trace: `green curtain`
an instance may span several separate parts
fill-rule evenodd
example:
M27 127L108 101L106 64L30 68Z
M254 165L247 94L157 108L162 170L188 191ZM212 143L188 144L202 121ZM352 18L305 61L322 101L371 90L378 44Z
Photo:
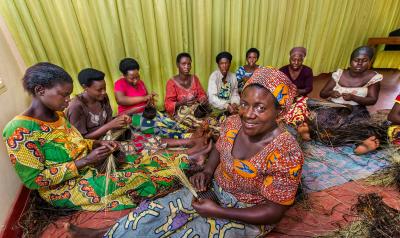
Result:
M120 60L125 57L133 57L139 61L141 68L141 75L147 87L159 94L159 107L163 103L166 81L177 72L175 58L178 53L184 51L191 53L193 60L192 72L198 75L204 87L206 88L209 74L216 68L215 55L224 49L233 53L232 71L245 62L245 51L251 47L257 47L261 53L259 64L279 67L288 63L288 51L294 46L305 46L308 50L305 64L311 66L316 74L323 72L329 72L348 65L350 53L356 47L367 43L368 37L385 36L391 31L400 27L400 1L395 0L210 0L26 0L1 0L0 11L6 22L27 65L31 65L40 61L49 61L64 67L75 79L78 72L85 67L93 67L104 71L107 76L107 91L113 99L113 82L120 77L118 66ZM76 80L73 93L78 93L82 90ZM116 105L112 99L114 110Z

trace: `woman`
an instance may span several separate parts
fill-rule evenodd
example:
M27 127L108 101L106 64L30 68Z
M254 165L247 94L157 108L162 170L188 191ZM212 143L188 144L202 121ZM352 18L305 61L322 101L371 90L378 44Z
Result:
M246 60L247 64L243 66L240 66L236 72L236 76L238 83L238 89L239 93L241 93L245 84L250 77L251 77L253 73L253 72L260 66L256 64L259 58L260 54L259 50L255 48L250 48L246 53Z
M219 204L207 198L193 199L188 189L182 189L154 201L142 203L139 208L120 220L106 233L105 237L264 237L282 217L294 200L297 188L300 181L303 158L302 151L295 140L287 131L283 131L276 121L279 114L283 114L291 104L296 92L295 87L284 74L275 69L267 68L261 68L256 70L252 77L245 85L240 104L239 115L232 116L227 119L219 139L211 154L204 170L190 178L194 186L199 191L205 191L209 187L215 193L213 197L218 200ZM71 235L77 237L92 237L101 236L103 231L97 231L82 229L72 226L67 226Z
M180 124L182 124L192 129L202 127L204 123L209 124L211 129L214 131L218 131L218 122L213 119L206 118L211 111L208 104L207 96L197 76L190 74L192 60L190 55L187 53L179 53L176 59L176 64L180 73L167 81L165 101L164 103L166 112Z
M388 120L392 123L389 127L388 129L388 133L389 141L393 144L399 146L400 146L400 94L396 97L395 102L395 103L388 116Z
M316 116L311 126L315 138L326 144L333 146L338 146L348 144L359 144L354 151L357 154L364 154L372 151L378 148L380 144L380 134L380 128L371 126L368 120L370 116L366 106L374 105L378 98L380 87L380 82L383 77L375 71L369 70L374 53L373 49L365 45L354 50L351 55L349 68L345 70L339 69L332 74L332 78L326 84L320 93L320 97L331 101L338 104L344 105L343 107L325 108L316 110Z
M302 47L293 47L290 52L289 65L284 66L279 70L286 74L289 79L296 85L297 89L297 94L300 96L306 96L312 91L313 87L313 73L311 68L305 65L303 65L303 61L306 55L306 48Z
M312 69L307 66L303 65L303 61L306 54L306 49L303 47L293 47L290 52L290 56L289 60L290 64L280 68L280 71L284 73L297 87L297 96L294 103L291 107L290 111L286 115L285 121L289 125L293 126L297 131L301 138L305 141L311 140L307 122L306 122L309 116L309 112L307 106L307 95L312 91L313 83L313 76Z
M139 65L136 60L130 58L126 58L121 61L119 67L120 70L123 75L123 77L116 81L114 86L115 96L116 100L118 104L118 114L125 114L129 115L137 113L142 113L147 103L151 98L155 96L155 93L148 94L146 87L142 80L140 78L139 69Z
M130 124L130 117L124 114L112 120L112 109L106 91L106 84L104 78L105 74L98 70L90 68L82 70L78 75L79 84L84 88L84 92L76 96L70 103L66 112L66 115L71 124L87 139L101 139L109 130L120 129Z
M62 112L68 105L74 84L69 74L60 67L50 63L39 63L27 69L23 78L23 84L26 91L32 95L32 102L29 108L21 115L17 116L7 124L3 132L3 136L11 162L24 185L30 189L37 189L42 198L54 206L80 210L96 211L101 210L118 210L136 207L137 203L144 199L166 191L171 191L173 176L164 172L169 160L182 167L187 167L187 155L175 155L162 152L152 155L128 155L120 166L125 168L114 172L107 177L95 168L99 164L104 162L119 146L113 141L96 141L83 138L79 131L68 122ZM107 190L105 185L108 178L109 183Z
M180 107L185 106L191 106L197 103L203 103L207 101L207 97L205 92L197 76L190 74L192 59L191 61L191 56L187 53L179 53L176 59L176 64L179 70L179 74L168 80L166 85L165 108L166 112L171 116L174 116Z
M240 100L237 87L237 81L234 74L229 71L232 59L232 55L228 52L220 52L216 57L216 62L218 66L218 70L214 71L209 77L208 90L208 95L211 106L215 108L218 111L227 111L231 114L236 114L238 105Z

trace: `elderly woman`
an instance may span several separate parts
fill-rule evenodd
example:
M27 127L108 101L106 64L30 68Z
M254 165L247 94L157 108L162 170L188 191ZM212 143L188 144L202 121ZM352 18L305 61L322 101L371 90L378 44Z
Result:
M84 92L76 96L70 103L66 112L66 115L71 124L87 139L99 139L105 135L109 130L116 129L120 129L130 124L130 117L126 115L122 115L112 120L112 109L106 91L106 84L104 78L105 74L98 70L92 68L82 69L78 75L78 79L81 86L84 88Z
M6 144L10 160L23 184L30 189L38 190L41 197L55 207L61 207L79 210L97 211L102 210L120 210L134 207L145 198L171 190L174 176L165 172L171 162L184 168L188 165L187 154L171 154L167 151L160 150L160 153L149 155L141 155L133 154L126 157L120 166L121 168L107 176L95 168L104 161L119 147L115 142L84 139L77 129L71 125L62 112L68 105L73 87L73 81L69 74L60 67L50 63L39 63L27 69L23 78L24 89L32 95L32 102L30 106L22 115L18 115L5 126L3 133L3 138ZM109 183L106 190L106 182L109 178Z
M289 79L296 85L297 89L297 94L301 96L306 96L312 91L313 87L313 73L311 68L305 65L303 65L303 61L306 55L306 48L302 47L293 47L290 52L289 65L284 66L280 68L280 72L281 71L286 74Z
M194 175L190 180L198 191L204 191L208 189L207 198L192 198L191 194L188 189L182 189L156 200L142 203L140 207L121 219L106 233L105 237L238 237L261 237L266 235L283 216L286 210L293 204L298 185L300 181L303 159L302 151L294 138L277 124L277 116L285 113L287 107L291 105L296 92L295 87L285 75L276 69L266 68L257 69L252 77L245 85L239 108L239 114L229 117L223 127L221 136L212 151L206 166L203 171ZM95 231L69 226L70 234L74 237L101 237L103 231ZM215 201L208 199L212 197Z
M381 127L371 126L368 120L370 116L366 106L374 105L378 99L380 87L380 82L383 77L375 71L369 70L374 53L373 49L367 46L363 46L354 50L351 55L349 68L345 70L339 69L332 74L332 78L326 84L320 93L320 97L328 99L335 103L344 105L343 107L321 108L316 110L316 116L311 126L313 137L328 145L332 146L349 145L356 144L357 146L354 151L357 154L365 154L378 148L382 139ZM383 133L385 138L387 133Z
M174 116L181 106L189 106L193 105L197 103L202 103L207 101L207 97L205 92L197 76L190 74L192 59L191 61L191 56L187 53L179 53L176 59L176 64L179 70L179 74L168 80L166 85L165 108L166 111L169 115Z
M259 58L260 54L259 50L255 48L250 48L246 53L246 60L247 64L239 67L237 71L236 72L236 76L238 84L238 92L242 92L244 86L247 81L252 75L255 70L260 66L256 64Z
M237 86L237 81L234 74L229 71L232 59L232 55L228 52L220 52L216 57L216 62L218 66L218 70L215 71L210 75L208 85L208 96L211 106L220 111L227 111L231 114L237 113L237 107L239 103L240 99Z

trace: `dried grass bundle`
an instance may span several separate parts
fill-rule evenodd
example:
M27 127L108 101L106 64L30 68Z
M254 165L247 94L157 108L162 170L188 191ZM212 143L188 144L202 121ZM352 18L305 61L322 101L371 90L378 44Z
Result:
M21 216L17 222L16 226L21 229L23 233L21 238L33 238L40 237L41 233L45 230L48 225L53 224L60 218L64 217L68 217L80 211L64 208L56 208L51 205L41 198L37 190L31 190L28 202L28 206L25 212Z
M389 145L390 146L386 149L386 154L388 154L388 159L390 163L388 167L381 170L366 178L365 180L368 184L388 187L389 186L396 186L400 191L400 148L395 146Z
M390 207L383 202L382 197L375 193L370 193L358 196L358 202L354 205L352 209L357 215L359 220L354 221L351 225L345 228L324 236L319 237L362 237L385 238L400 237L400 212L397 210Z

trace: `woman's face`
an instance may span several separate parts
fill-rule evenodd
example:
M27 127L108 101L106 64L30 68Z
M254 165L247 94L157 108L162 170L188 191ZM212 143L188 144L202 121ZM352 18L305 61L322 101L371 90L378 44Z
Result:
M296 71L300 69L303 63L304 58L303 55L299 54L295 54L291 55L289 59L290 65L290 67L291 69Z
M136 86L136 85L140 79L140 77L139 70L138 70L134 69L136 70L131 70L127 71L127 75L126 73L125 77L128 83L134 86Z
M106 85L105 80L100 80L96 81L93 81L90 87L85 87L86 92L89 97L94 99L97 101L103 101L107 94L106 91Z
M350 66L350 70L357 73L361 73L369 69L370 65L370 60L368 56L364 54L361 54L352 59L351 58Z
M242 96L240 101L239 112L242 124L242 128L245 134L251 137L258 137L262 138L263 136L277 127L276 119L278 115L278 109L275 108L275 99L273 95L266 89L252 86L249 86L243 91Z
M223 76L226 76L229 71L230 66L231 64L230 60L226 58L221 58L223 59L220 59L218 63L218 67Z
M256 63L258 59L257 54L254 52L250 52L247 56L246 60L248 65L250 66L254 66Z
M192 62L190 58L186 57L182 57L177 65L179 70L179 74L180 73L184 75L189 75L191 70L191 64Z
M61 84L57 84L51 88L46 88L40 87L37 92L36 95L43 104L48 108L54 111L63 111L66 107L67 109L70 99L70 94L72 93L73 89L73 85L70 83L59 83Z

